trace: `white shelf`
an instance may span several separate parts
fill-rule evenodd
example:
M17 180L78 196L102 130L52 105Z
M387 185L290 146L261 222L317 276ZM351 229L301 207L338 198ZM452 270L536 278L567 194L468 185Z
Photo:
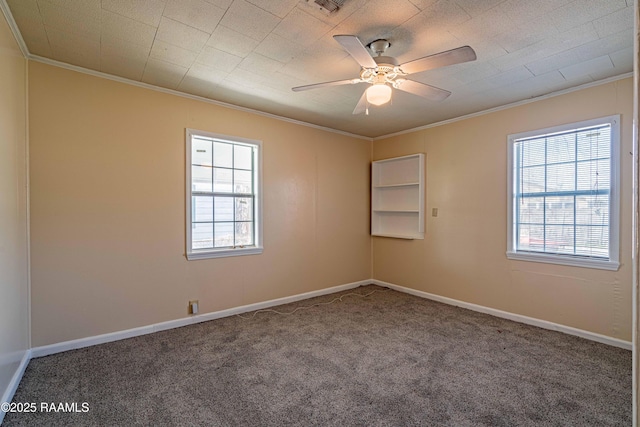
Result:
M422 235L416 235L414 236L406 235L386 234L378 233L380 234L375 234L375 236L380 237L384 237L402 239L411 240L418 239L422 239L425 237Z
M424 239L424 154L418 154L376 161L372 165L372 207L371 234L375 236L409 239Z
M419 183L417 182L413 182L409 183L392 184L388 185L375 185L374 188L389 188L413 186L419 186Z

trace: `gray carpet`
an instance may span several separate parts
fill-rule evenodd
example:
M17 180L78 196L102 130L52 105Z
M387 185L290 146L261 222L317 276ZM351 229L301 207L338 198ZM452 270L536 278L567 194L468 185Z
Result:
M369 285L350 291L277 307L286 312L300 306L329 301L343 294L354 292L364 294L379 290L368 297L346 296L333 304L317 306L287 316L262 312L247 320L237 316L31 360L13 402L68 402L89 403L88 413L7 413L3 426L102 425L107 426L152 425L259 426L305 425L422 426L618 426L631 425L631 352L555 332L544 330Z

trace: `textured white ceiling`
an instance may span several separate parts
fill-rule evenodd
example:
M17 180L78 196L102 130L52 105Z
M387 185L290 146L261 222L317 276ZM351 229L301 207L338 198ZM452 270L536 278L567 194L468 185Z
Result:
M305 0L5 0L31 54L118 76L373 138L632 72L633 66L633 0L346 0L344 7L330 16ZM477 61L414 74L411 79L452 91L448 99L437 103L395 89L391 104L370 108L370 115L351 115L365 87L364 83L293 93L291 87L326 81L359 77L359 66L331 37L337 34L356 34L364 44L383 37L392 42L387 54L403 62L469 44L477 53Z

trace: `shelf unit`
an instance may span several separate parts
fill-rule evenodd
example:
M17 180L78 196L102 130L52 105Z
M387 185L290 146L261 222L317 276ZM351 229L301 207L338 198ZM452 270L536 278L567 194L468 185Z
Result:
M372 162L372 196L371 235L407 239L424 239L424 153L417 154L381 160Z

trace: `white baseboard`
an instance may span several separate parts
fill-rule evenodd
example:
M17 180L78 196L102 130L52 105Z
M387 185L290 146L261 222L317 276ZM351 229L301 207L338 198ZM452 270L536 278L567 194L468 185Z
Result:
M351 283L328 288L271 300L193 316L121 331L94 336L37 347L31 348L31 357L36 358L66 351L110 342L180 327L248 312L280 305L355 288L373 283L370 279Z
M25 350L21 358L21 361L17 369L11 379L1 398L0 399L0 403L11 402L14 395L21 381L25 371L31 358L31 350ZM0 411L0 426L4 419L5 413L4 411Z
M632 343L627 341L583 330L551 322L504 311L466 302L421 291L378 280L372 279L370 283L420 297L467 309L526 324L550 330L556 331L621 348L628 350L632 350Z
M36 358L66 351L110 342L180 327L280 305L350 289L369 284L374 284L428 299L519 322L580 337L621 348L631 350L632 346L630 342L551 322L512 313L461 301L373 279L369 279L324 289L271 300L188 317L136 328L32 348L30 352L30 358Z

